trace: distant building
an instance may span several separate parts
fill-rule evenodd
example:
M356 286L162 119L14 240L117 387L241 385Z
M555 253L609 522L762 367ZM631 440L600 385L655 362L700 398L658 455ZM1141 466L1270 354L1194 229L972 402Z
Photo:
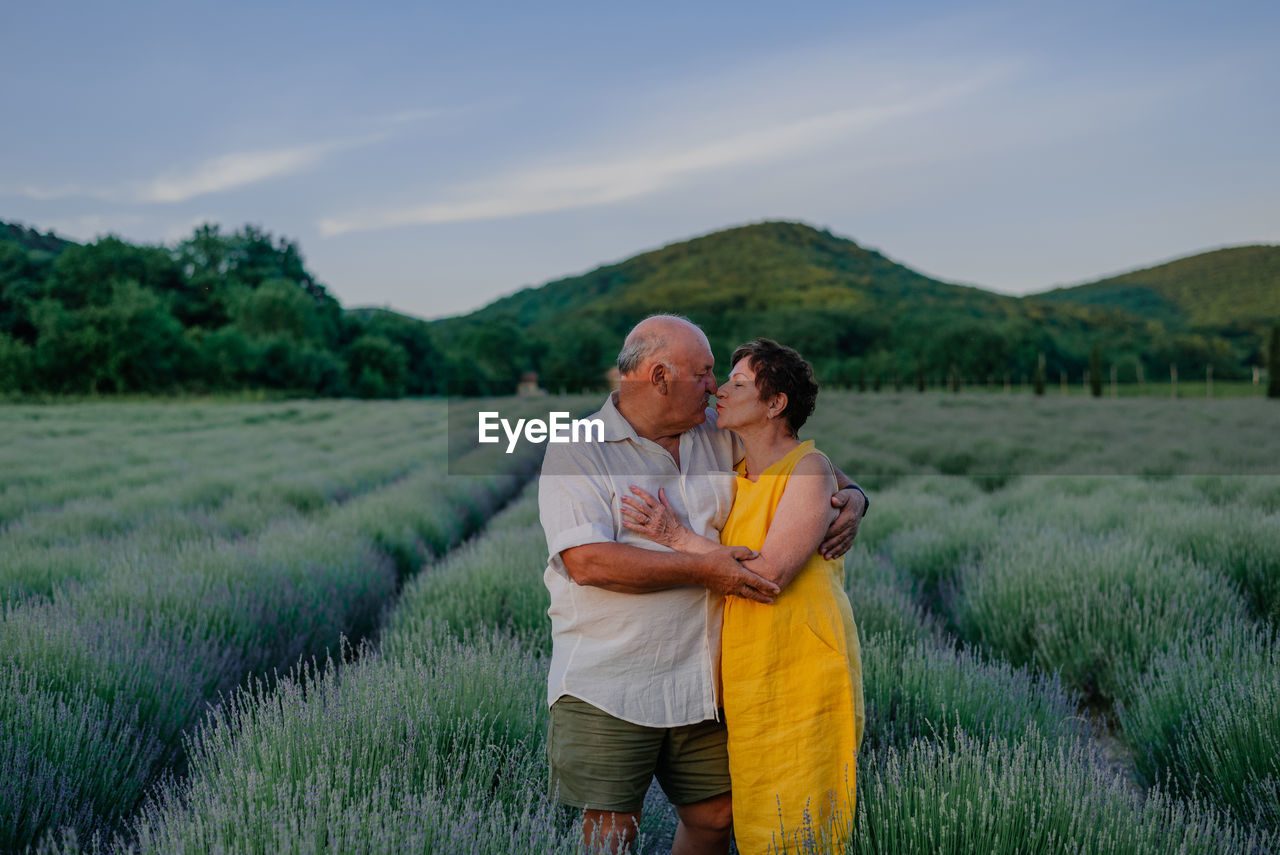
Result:
M537 372L527 371L521 375L517 390L517 394L520 396L532 397L545 396L547 391L539 386L539 378Z

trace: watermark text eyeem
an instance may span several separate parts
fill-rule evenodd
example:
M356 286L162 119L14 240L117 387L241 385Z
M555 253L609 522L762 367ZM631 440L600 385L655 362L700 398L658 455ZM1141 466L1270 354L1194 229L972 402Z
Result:
M570 412L549 412L549 421L538 419L517 419L513 425L510 420L501 417L497 411L479 411L478 416L478 443L500 443L499 427L507 440L506 454L513 453L522 435L530 443L539 444L546 442L556 443L603 442L604 422L600 419L570 419Z

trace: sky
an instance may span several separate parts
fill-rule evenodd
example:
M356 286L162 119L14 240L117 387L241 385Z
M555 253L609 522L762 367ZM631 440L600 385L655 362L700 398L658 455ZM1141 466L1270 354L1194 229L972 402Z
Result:
M1256 2L832 3L399 3L121 2L7 3L0 29L0 217L83 241L110 233L138 242L174 244L205 221L233 230L249 222L298 243L309 267L345 306L385 306L426 319L467 312L508 293L726 227L767 220L797 220L830 230L933 277L1018 295L1073 284L1220 246L1280 241L1280 4Z

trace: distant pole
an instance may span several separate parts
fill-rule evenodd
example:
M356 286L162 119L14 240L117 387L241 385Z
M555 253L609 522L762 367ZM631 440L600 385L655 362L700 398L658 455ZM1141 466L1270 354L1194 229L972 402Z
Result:
M1068 394L1068 385L1066 372L1060 370L1060 394L1064 396Z
M1280 324L1273 325L1271 337L1268 360L1268 389L1267 394L1269 398L1280 399Z
M1103 379L1102 375L1100 351L1096 344L1091 348L1090 359L1090 391L1093 397L1098 398L1102 396L1102 387Z
M1118 368L1113 362L1110 367L1110 378L1111 396L1113 399L1118 398Z
M1176 364L1170 363L1171 389L1171 397L1177 399L1177 391L1178 373Z
M1140 394L1145 394L1145 377L1143 364L1140 361L1137 365L1137 377L1140 389Z
M1034 374L1034 391L1037 396L1043 396L1045 392L1046 368L1046 360L1044 352L1039 352L1036 367Z
M1206 395L1209 399L1213 397L1213 368L1212 364L1206 364Z

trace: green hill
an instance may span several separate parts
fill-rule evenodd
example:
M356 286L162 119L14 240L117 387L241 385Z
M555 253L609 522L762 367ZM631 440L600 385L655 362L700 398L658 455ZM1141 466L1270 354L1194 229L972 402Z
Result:
M798 223L768 222L729 229L670 245L584 274L525 289L464 317L468 321L504 319L531 326L550 320L589 319L617 329L626 329L638 319L657 310L688 314L707 327L718 328L740 314L764 314L777 310L837 310L843 313L897 313L906 309L938 308L1000 318L1015 310L1017 300L972 287L943 283L918 273L852 241Z
M469 352L476 360L456 367L465 388L472 391L504 387L518 371L514 341L524 344L523 365L539 370L552 388L589 385L610 362L627 328L655 311L685 314L706 329L718 359L724 360L735 345L760 334L788 342L830 370L837 361L845 366L840 381L854 383L861 369L848 361L870 359L882 364L876 374L910 376L916 371L917 354L892 369L887 364L899 338L921 338L927 328L982 336L969 326L1006 324L1027 315L1016 298L931 279L854 242L800 223L768 222L729 229L671 245L576 276L525 289L470 314L434 324L446 352ZM928 361L946 365L945 356Z
M1051 291L1037 297L1052 302L1117 308L1176 327L1216 330L1260 330L1268 324L1280 321L1280 246L1254 245L1211 251L1090 283Z
M511 388L520 370L538 369L548 387L572 389L592 385L610 362L627 328L655 311L685 314L706 329L718 360L723 361L737 343L763 335L794 345L812 361L825 381L851 385L932 382L954 375L979 383L1032 375L1043 352L1049 377L1080 376L1095 345L1104 360L1125 366L1123 374L1134 375L1140 362L1151 368L1176 363L1195 373L1212 361L1219 377L1240 376L1246 364L1259 358L1260 336L1239 340L1188 333L1182 324L1165 324L1141 306L1013 297L932 279L847 239L795 222L766 222L731 229L684 241L576 276L521 291L465 316L435 322L434 330L444 352L460 356L448 373L456 389L474 393Z

